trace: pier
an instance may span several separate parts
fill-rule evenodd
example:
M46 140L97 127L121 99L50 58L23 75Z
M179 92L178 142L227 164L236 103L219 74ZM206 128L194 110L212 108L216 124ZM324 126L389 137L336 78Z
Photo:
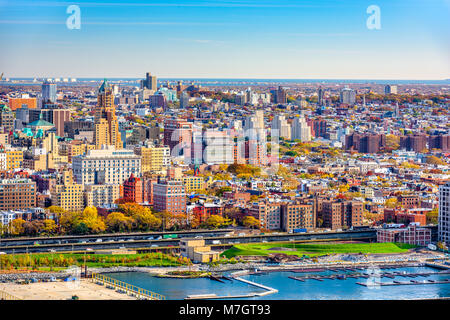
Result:
M93 282L100 285L104 285L108 288L113 289L120 293L124 293L128 295L136 297L137 299L150 300L163 300L167 299L163 295L149 291L149 290L138 287L107 276L101 274L93 273L91 278Z
M375 274L353 273L347 273L328 275L310 275L299 277L288 276L288 278L299 281L304 281L309 279L321 281L326 279L336 280L334 279L343 280L350 278L356 279L363 278L375 277L386 278L390 278L392 279L396 277L414 278L419 277L427 277L431 275L435 275L450 274L450 269L445 271L435 272L411 273L404 273L396 272ZM336 272L336 270L331 270Z
M0 300L22 300L17 297L13 295L6 292L7 291L0 290Z
M253 286L266 290L265 292L254 292L246 294L239 295L235 295L219 296L213 293L209 294L188 295L184 300L201 299L227 299L244 298L260 296L264 296L278 292L278 290L270 287L247 280L243 279L238 276L239 275L250 274L246 272L236 272L229 277L230 281L232 279L238 281L240 281Z
M415 285L436 284L450 284L450 279L446 279L446 280L437 281L431 280L424 280L422 281L412 280L408 282L395 281L386 283L378 282L372 283L370 284L358 282L355 283L362 286L370 287L379 286L392 286L411 285Z

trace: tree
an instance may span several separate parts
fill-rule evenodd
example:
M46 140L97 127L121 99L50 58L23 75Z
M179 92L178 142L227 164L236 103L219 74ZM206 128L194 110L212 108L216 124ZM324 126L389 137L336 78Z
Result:
M447 163L441 159L435 156L428 156L426 162L429 164L437 165L441 165L443 166L447 165Z
M108 215L106 219L106 223L108 230L115 232L120 232L127 231L131 230L133 221L133 219L124 215L123 213L119 212L113 212Z
M43 220L43 226L42 231L49 235L49 234L53 234L56 232L57 228L56 223L54 220L50 219L47 219Z
M65 210L58 206L51 206L46 209L48 209L50 213L54 213L59 214L64 212Z
M390 208L395 208L397 206L398 202L397 198L391 198L385 201L385 207Z
M39 234L42 230L44 226L44 225L43 221L39 220L35 220L33 221L28 221L23 224L24 232L24 234L31 236L34 236Z
M171 212L167 211L163 211L161 212L157 212L156 211L155 216L160 219L162 228L163 232L164 231L167 229L169 221L170 222L171 217L173 216Z
M260 224L259 220L255 218L252 216L245 216L243 220L243 225L248 228L258 228Z
M21 219L15 219L10 222L10 233L13 235L20 235L24 234L25 230L24 226L25 222L25 220Z
M438 222L438 208L435 208L430 211L426 213L426 220L427 224L437 224Z
M91 233L97 233L102 232L106 230L106 225L101 216L98 216L98 213L96 208L92 206L91 206L84 208L81 219L81 223L84 223L87 227Z
M221 216L217 215L211 215L206 221L206 225L211 228L217 229L217 228L228 225L231 223L230 219L227 219Z

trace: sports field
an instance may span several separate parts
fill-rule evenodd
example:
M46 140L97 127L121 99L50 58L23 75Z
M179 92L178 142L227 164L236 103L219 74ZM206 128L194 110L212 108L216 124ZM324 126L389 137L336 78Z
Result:
M243 244L236 245L222 253L228 258L239 256L267 256L271 253L283 253L289 255L296 255L300 257L304 255L310 257L334 254L348 254L352 253L373 254L387 254L404 253L415 246L406 244L396 243L337 243L329 244L330 243L299 244L282 242L280 243L271 243Z

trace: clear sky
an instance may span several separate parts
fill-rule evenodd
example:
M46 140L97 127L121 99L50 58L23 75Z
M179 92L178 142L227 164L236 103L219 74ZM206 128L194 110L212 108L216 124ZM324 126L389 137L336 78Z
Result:
M78 1L0 0L0 70L7 77L143 77L147 71L160 77L187 78L191 77L206 78L385 79L450 79L450 0L308 0L208 0L204 1L178 0L129 0L84 0ZM77 4L81 11L81 29L68 30L66 21L70 14L66 13L67 6ZM366 25L369 15L366 10L369 5L378 5L381 11L381 30L369 30Z

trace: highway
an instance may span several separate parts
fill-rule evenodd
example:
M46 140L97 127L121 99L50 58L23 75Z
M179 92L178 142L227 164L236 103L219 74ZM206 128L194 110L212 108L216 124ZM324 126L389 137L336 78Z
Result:
M11 243L0 246L0 251L8 254L13 253L17 253L62 252L84 252L88 249L96 250L117 249L124 248L138 250L156 250L169 247L176 248L179 246L179 238L173 239L165 239L153 240L141 239L150 236L141 234L132 236L114 235L102 235L108 237L100 242L78 242L83 240L77 239L76 243L48 243L37 245ZM217 248L223 246L242 243L294 241L335 240L376 241L376 230L368 230L337 232L323 232L307 233L289 234L285 233L281 234L252 235L242 236L229 236L230 231L223 230L223 235L217 235L217 230L210 232L205 231L197 232L179 232L177 233L180 238L189 238L202 237L208 245L212 245ZM88 236L90 240L96 239L101 236ZM22 243L28 241L21 239Z

